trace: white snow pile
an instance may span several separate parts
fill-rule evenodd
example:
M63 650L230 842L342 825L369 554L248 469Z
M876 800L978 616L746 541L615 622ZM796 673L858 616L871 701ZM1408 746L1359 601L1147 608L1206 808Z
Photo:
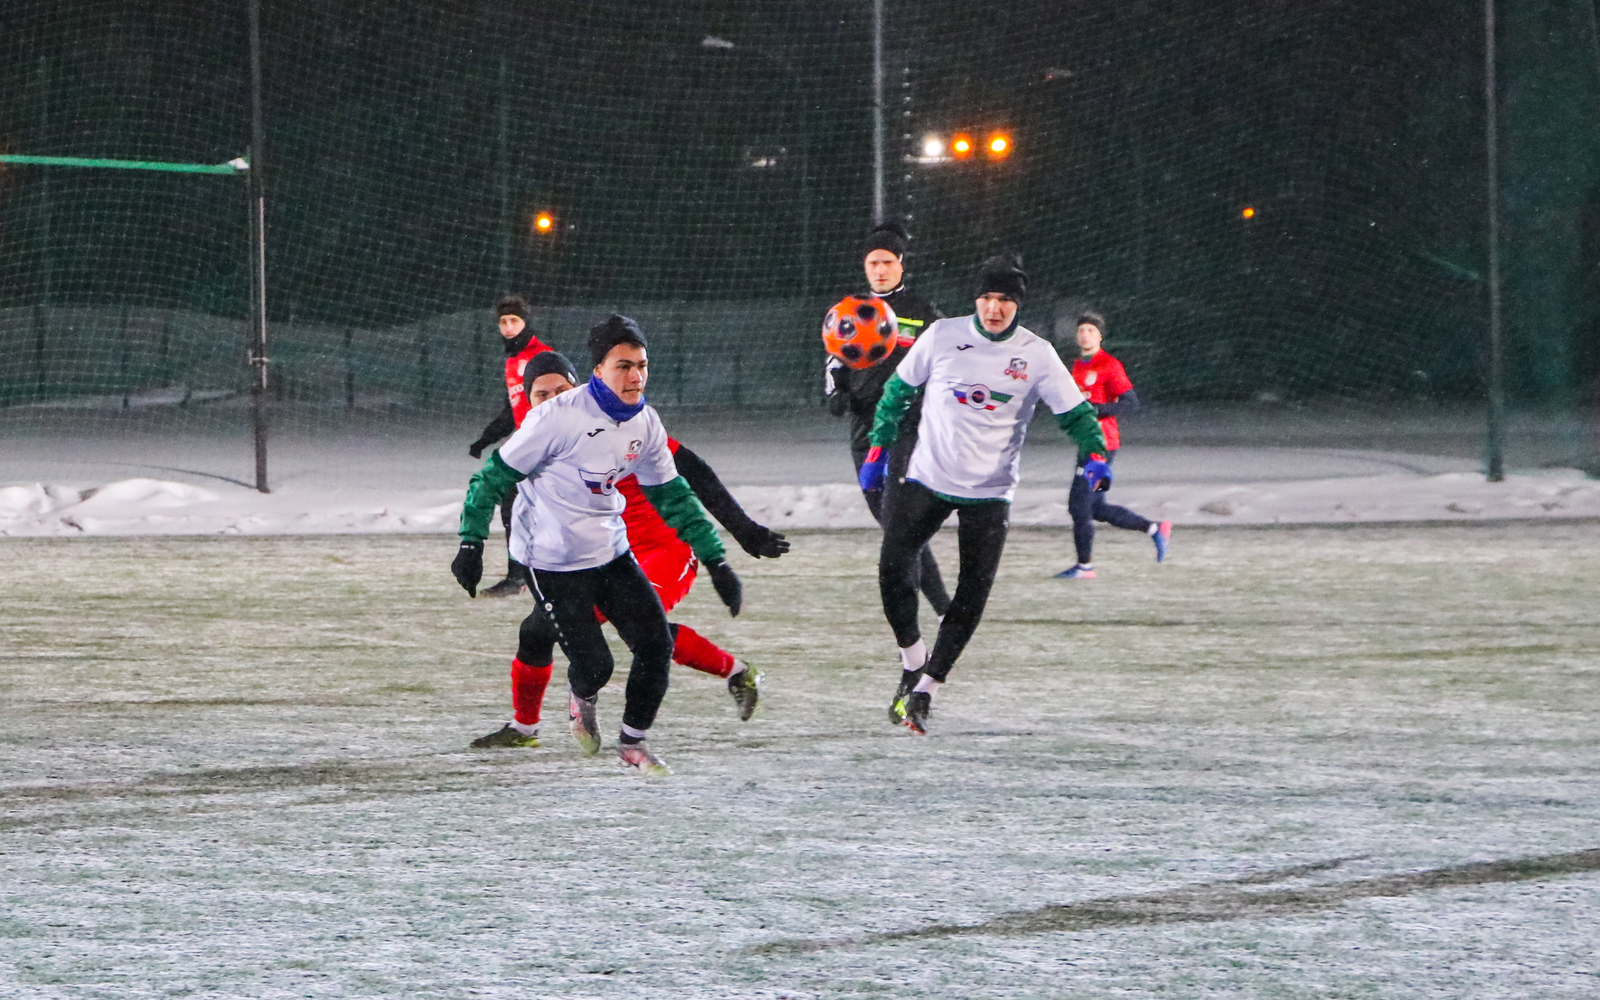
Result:
M395 490L289 486L266 495L228 483L209 488L139 477L88 489L41 483L0 488L0 536L27 537L84 535L454 533L464 493L463 489ZM1575 470L1555 470L1547 473L1509 476L1503 483L1488 483L1481 474L1392 475L1230 484L1120 484L1107 498L1152 518L1184 524L1314 523L1600 517L1600 483ZM754 518L775 528L868 528L874 523L854 484L733 487L733 492ZM1065 488L1023 488L1017 492L1012 523L1033 526L1067 526Z
M239 534L260 535L419 532L453 532L458 522L464 489L393 491L287 487L267 495L227 483L214 490L173 482L138 477L84 490L44 484L0 488L0 536Z

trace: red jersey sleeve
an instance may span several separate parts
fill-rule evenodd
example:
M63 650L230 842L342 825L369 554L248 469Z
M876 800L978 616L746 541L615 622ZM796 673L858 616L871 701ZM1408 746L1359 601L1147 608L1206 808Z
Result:
M1112 400L1131 390L1133 386L1121 362L1107 355L1107 363L1102 376L1106 395Z

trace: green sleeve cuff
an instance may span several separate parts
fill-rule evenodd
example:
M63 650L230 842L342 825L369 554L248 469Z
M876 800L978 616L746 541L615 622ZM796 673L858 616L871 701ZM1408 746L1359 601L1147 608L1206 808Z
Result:
M1078 445L1080 465L1091 454L1105 454L1108 449L1100 424L1097 413L1093 405L1085 401L1067 412L1056 415L1059 426Z
M892 374L887 381L875 412L873 425L869 435L869 443L876 447L889 447L898 440L902 420L907 412L923 391L923 387L910 385L899 378L898 374Z
M725 557L725 548L707 513L687 482L681 475L663 484L651 486L640 485L643 493L662 518L691 549L696 557L703 563L708 563Z
M470 479L463 505L458 536L464 541L481 542L487 538L495 506L500 503L511 502L516 487L526 476L511 467L501 459L496 450Z

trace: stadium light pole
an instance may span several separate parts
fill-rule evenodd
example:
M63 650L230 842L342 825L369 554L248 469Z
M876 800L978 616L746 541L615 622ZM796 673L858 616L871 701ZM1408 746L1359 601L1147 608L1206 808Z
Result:
M1486 165L1488 221L1488 266L1487 270L1489 354L1487 380L1486 477L1489 482L1501 482L1504 478L1503 434L1504 404L1503 351L1499 254L1500 230L1498 183L1498 142L1497 43L1495 0L1484 0L1485 45Z
M266 287L266 237L264 175L264 127L262 109L262 86L259 0L248 0L251 90L251 136L249 182L250 190L251 250L251 306L252 340L249 362L254 369L252 380L252 412L255 458L256 488L261 493L270 493L267 476L267 434L266 393L268 386L268 349Z

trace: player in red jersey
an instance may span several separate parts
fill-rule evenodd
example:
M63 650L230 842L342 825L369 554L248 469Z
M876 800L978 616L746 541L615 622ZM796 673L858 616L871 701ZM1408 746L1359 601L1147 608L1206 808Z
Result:
M623 518L631 551L668 613L688 594L698 574L699 564L690 548L647 500L634 475L617 481L614 488L625 497ZM537 747L543 697L553 670L553 651L560 637L546 609L538 606L521 624L518 652L511 665L513 719L497 731L473 741L474 748ZM730 532L741 547L752 556L776 558L790 549L784 536L752 521L707 464L692 451L671 437L667 440L679 472L706 510ZM725 679L743 720L749 719L758 705L761 674L686 625L672 622L674 662ZM574 387L577 378L568 360L552 350L530 361L525 372L530 408ZM515 504L512 555L522 555L532 531L532 506L523 500ZM596 616L604 623L605 617L596 609Z
M1111 464L1120 445L1118 417L1134 412L1140 406L1137 394L1121 363L1101 348L1107 321L1099 313L1087 312L1078 317L1075 337L1080 357L1070 366L1074 379L1086 399L1095 406L1107 444L1106 463ZM1096 576L1091 559L1096 520L1116 527L1144 532L1152 538L1158 563L1165 559L1172 526L1170 521L1153 522L1124 507L1106 503L1104 491L1090 491L1083 476L1074 478L1069 494L1068 508L1073 520L1077 564L1056 576L1065 579L1090 579Z
M520 424L531 407L524 386L524 372L528 361L535 355L552 349L536 338L528 324L531 310L522 296L509 295L501 298L496 305L497 321L505 352L503 377L507 393L507 403L469 448L470 457L481 458L484 449L508 437ZM510 597L521 593L526 587L525 569L508 555L508 570L505 578L481 592L485 597ZM509 501L501 506L501 517L509 543L511 506Z

